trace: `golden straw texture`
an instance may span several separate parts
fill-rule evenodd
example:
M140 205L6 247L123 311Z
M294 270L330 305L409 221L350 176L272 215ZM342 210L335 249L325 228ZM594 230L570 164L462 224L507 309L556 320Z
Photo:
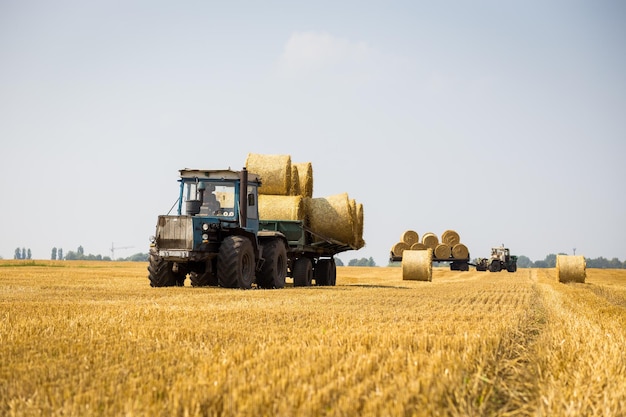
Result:
M416 250L418 251L408 250L404 251L402 263L402 276L403 280L432 281L432 259L433 251L429 248L426 250Z
M269 155L249 153L246 162L246 167L249 172L260 176L262 185L259 188L259 194L282 195L289 195L291 188L291 159L290 155Z
M291 169L290 191L289 195L294 196L301 196L300 181L299 179L298 168L292 164Z
M451 254L451 248L448 244L442 243L437 245L434 251L434 254L435 258L443 259L447 259L450 258Z
M325 237L334 239L342 243L351 244L354 242L354 216L351 210L351 205L347 193L343 193L323 198L313 198L308 201L308 216L310 227L313 231Z
M365 246L365 242L363 238L364 222L364 217L363 204L358 202L356 210L357 227L356 244L356 249L359 249Z
M557 255L556 262L556 271L559 282L565 283L569 282L584 283L586 278L586 262L584 256L577 256Z
M410 250L425 250L429 248L425 246L425 245L420 242L418 242L411 245Z
M302 163L292 163L292 168L295 167L297 168L299 180L299 186L300 192L302 196L312 198L313 196L313 173L312 164L309 162Z
M452 230L447 230L442 233L441 240L441 242L446 244L452 247L456 244L460 243L460 237L459 235L456 231Z
M439 243L437 235L431 232L427 232L422 236L422 240L421 243L422 243L429 248L430 248L434 251L436 247Z
M258 195L259 211L259 219L264 220L303 220L305 215L303 200L301 196L289 196L267 195Z
M392 252L394 256L402 256L405 251L409 250L409 245L405 242L401 241L392 246L391 251Z
M458 243L452 247L452 257L458 259L467 259L469 256L469 251L466 245L462 244L463 243Z
M400 240L405 242L406 243L410 246L415 243L419 242L419 237L418 233L412 230L406 230L402 235Z

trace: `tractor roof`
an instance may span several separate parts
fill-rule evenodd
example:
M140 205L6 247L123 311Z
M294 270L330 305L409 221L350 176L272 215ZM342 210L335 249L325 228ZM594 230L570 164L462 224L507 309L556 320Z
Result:
M185 168L179 171L181 178L196 178L200 180L203 179L228 180L235 180L239 179L239 175L240 171L235 171L230 169L214 170L202 170ZM260 182L260 177L256 174L248 173L248 180L252 182Z

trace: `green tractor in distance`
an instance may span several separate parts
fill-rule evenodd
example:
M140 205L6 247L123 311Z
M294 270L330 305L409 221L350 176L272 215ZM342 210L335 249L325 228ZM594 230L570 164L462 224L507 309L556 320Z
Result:
M499 272L506 269L509 272L516 272L517 268L517 256L510 255L510 250L503 245L500 247L495 247L491 249L491 258L479 258L476 263L476 271L482 271Z

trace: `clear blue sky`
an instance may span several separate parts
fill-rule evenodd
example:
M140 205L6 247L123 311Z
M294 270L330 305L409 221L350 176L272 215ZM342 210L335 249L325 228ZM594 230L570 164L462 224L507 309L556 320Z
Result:
M364 205L366 247L340 256L344 260L373 256L378 265L386 265L389 250L407 228L422 233L456 229L474 257L488 255L490 247L504 243L515 253L536 260L560 252L626 259L626 3L619 1L317 1L313 2L179 1L80 1L0 0L0 196L0 256L10 260L16 247L31 248L35 259L49 259L52 247L74 250L81 244L87 253L110 255L111 244L130 248L116 251L116 257L147 251L158 215L167 212L177 198L177 176L179 168L241 168L248 153L291 154L293 161L313 163L315 197L345 192Z

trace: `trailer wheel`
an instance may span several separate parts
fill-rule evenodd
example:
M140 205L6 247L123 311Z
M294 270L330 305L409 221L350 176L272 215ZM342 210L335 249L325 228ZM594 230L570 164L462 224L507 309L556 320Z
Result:
M273 239L263 244L263 256L265 260L257 277L257 286L264 288L284 288L287 271L287 253L285 245L281 240Z
M247 238L240 236L229 236L225 238L220 247L217 259L217 268L218 284L223 287L230 288L250 289L254 278L255 266L254 254L251 242Z
M500 262L492 262L489 266L489 271L492 272L500 272L501 270L501 266Z
M181 286L181 277L172 271L172 263L164 260L157 255L150 255L148 270L149 272L150 287L160 287ZM184 284L184 275L182 278L182 284Z
M310 259L305 257L295 259L292 273L294 282L294 286L299 287L306 286L310 286L312 281L313 274L312 263Z
M329 259L320 259L318 260L314 269L314 276L317 286L334 286L336 282L336 265L333 257Z

